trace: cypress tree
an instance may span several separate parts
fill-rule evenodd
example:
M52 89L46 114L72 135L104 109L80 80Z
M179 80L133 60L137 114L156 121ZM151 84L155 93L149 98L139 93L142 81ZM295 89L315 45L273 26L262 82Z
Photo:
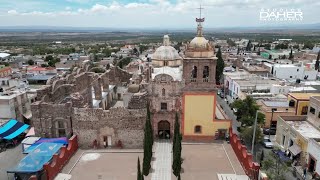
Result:
M140 165L140 161L138 156L137 170L137 180L141 180L142 176L143 176L141 172Z
M319 72L319 66L320 62L319 64L320 56L320 50L319 50L316 61L315 66L315 70L318 70Z
M175 146L176 138L180 133L180 126L178 114L176 111L175 120L174 130L173 143L173 147L172 152L175 153Z
M222 58L222 55L220 47L219 49L216 56L218 59L217 58L216 74L216 84L220 83L221 77L223 74L223 70L225 66L224 61Z
M291 51L289 55L289 59L292 60L293 60L294 56L293 55L292 49L291 47Z
M151 124L150 115L149 104L147 107L147 117L144 130L144 149L143 166L143 173L146 177L148 175L151 167L152 151L153 136Z
M181 135L177 135L176 137L175 146L175 151L173 157L173 163L172 167L173 169L173 173L176 177L180 175L181 171L182 160L181 155L181 143L182 137Z

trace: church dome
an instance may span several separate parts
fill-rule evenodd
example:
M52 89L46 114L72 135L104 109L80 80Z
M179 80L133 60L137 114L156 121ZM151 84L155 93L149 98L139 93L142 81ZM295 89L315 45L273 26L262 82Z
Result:
M198 36L193 39L192 40L189 45L191 48L200 49L204 49L208 47L208 45L209 41L207 40L202 36Z
M161 60L172 60L181 59L181 58L178 53L176 49L174 47L170 46L160 46L160 47L156 49L155 53L152 55L152 59Z

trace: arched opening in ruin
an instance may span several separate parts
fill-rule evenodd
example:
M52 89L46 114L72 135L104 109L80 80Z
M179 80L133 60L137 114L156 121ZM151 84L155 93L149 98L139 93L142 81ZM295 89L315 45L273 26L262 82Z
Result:
M159 122L158 125L158 135L159 139L170 139L171 134L170 133L170 123L168 121L164 120L163 120Z

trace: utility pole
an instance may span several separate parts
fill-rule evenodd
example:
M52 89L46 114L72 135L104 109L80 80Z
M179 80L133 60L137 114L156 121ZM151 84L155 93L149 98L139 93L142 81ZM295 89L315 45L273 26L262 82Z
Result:
M254 127L253 137L252 142L252 147L251 152L253 156L254 154L254 146L255 140L256 130L257 122L258 112L259 112L257 109L256 113Z

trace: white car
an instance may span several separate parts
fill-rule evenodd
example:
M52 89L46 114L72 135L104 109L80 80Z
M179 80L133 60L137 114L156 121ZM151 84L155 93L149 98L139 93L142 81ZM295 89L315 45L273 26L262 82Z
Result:
M265 148L273 148L274 145L273 144L269 138L268 137L264 137L263 144Z

